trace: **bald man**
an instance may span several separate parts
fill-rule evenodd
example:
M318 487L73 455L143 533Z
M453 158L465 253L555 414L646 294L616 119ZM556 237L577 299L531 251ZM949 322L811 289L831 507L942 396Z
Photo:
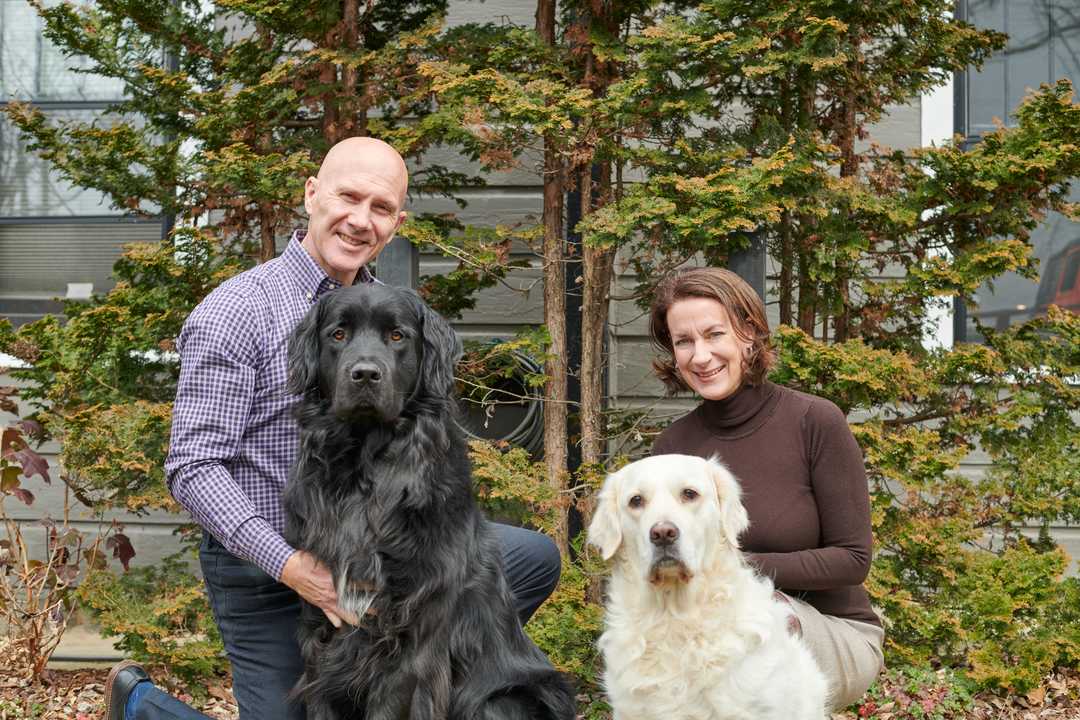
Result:
M298 437L291 410L296 398L286 394L286 342L293 328L321 295L340 286L377 281L366 267L392 239L406 217L407 169L402 157L388 144L372 138L349 138L330 148L316 176L306 180L304 202L309 218L307 230L296 230L282 255L226 281L207 296L189 316L177 341L182 366L173 411L172 437L165 468L170 492L204 529L200 560L208 595L232 668L233 688L242 720L301 720L304 708L287 698L303 669L296 637L301 597L324 611L332 623L345 631L357 620L339 608L331 572L306 552L295 550L283 539L284 517L280 498L296 453ZM523 624L553 589L559 577L559 555L552 541L537 533L495 524L502 546L504 564ZM154 687L142 667L127 660L113 668L106 683L106 716L108 720L205 717Z

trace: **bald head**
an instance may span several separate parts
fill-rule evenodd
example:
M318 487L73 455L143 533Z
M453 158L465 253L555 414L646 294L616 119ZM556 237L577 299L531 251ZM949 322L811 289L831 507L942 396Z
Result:
M337 143L328 152L316 176L307 178L304 203L309 216L308 228L302 245L330 276L343 284L351 284L362 266L373 260L392 238L407 216L403 208L407 194L408 172L402 157L388 143L372 138L353 137Z
M408 187L408 172L404 160L392 146L381 140L369 137L352 137L341 141L330 148L325 157L316 176L320 182L326 182L328 178L339 178L342 174L362 173L377 177L393 187L399 198L400 205L403 207Z

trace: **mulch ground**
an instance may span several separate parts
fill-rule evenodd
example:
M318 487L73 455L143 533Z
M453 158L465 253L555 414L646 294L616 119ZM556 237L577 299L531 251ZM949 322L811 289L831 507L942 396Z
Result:
M46 676L32 681L0 677L0 720L40 719L45 720L98 720L104 713L104 686L108 669L81 669L77 670L49 670ZM1080 720L1080 671L1060 671L1048 676L1041 687L1025 696L1001 697L987 693L976 696L974 708L964 716L947 715L941 720ZM198 688L192 687L152 669L151 674L159 685L178 698L197 707L211 718L231 720L237 716L236 706L226 679L218 680ZM926 717L911 705L924 702L925 698L897 693L897 701L874 708L864 706L859 714L846 713L833 716L833 720L855 720L859 718L871 718L875 720L903 720Z

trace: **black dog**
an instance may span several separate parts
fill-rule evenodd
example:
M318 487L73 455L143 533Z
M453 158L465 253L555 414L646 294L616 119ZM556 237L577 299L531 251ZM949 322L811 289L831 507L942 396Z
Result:
M306 702L309 719L354 718L365 720L571 720L576 713L569 685L521 629L502 569L500 549L474 502L467 448L454 420L453 367L462 349L451 328L414 293L374 283L336 290L320 300L295 330L289 344L290 391L303 394L296 411L301 434L298 458L284 495L287 540L295 547L311 552L334 573L340 606L362 618L361 626L335 629L317 607L304 603L299 637L306 670L297 688Z

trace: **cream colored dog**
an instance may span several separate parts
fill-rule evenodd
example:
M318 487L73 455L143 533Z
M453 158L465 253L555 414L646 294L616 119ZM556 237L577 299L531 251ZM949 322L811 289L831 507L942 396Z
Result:
M743 560L737 537L750 525L735 477L718 461L683 455L662 455L634 462L607 477L588 531L589 543L598 547L605 559L615 558L608 594L605 629L599 643L605 660L605 686L617 720L820 720L825 717L827 682L802 641L787 631L791 607L774 597L772 582L757 575Z

